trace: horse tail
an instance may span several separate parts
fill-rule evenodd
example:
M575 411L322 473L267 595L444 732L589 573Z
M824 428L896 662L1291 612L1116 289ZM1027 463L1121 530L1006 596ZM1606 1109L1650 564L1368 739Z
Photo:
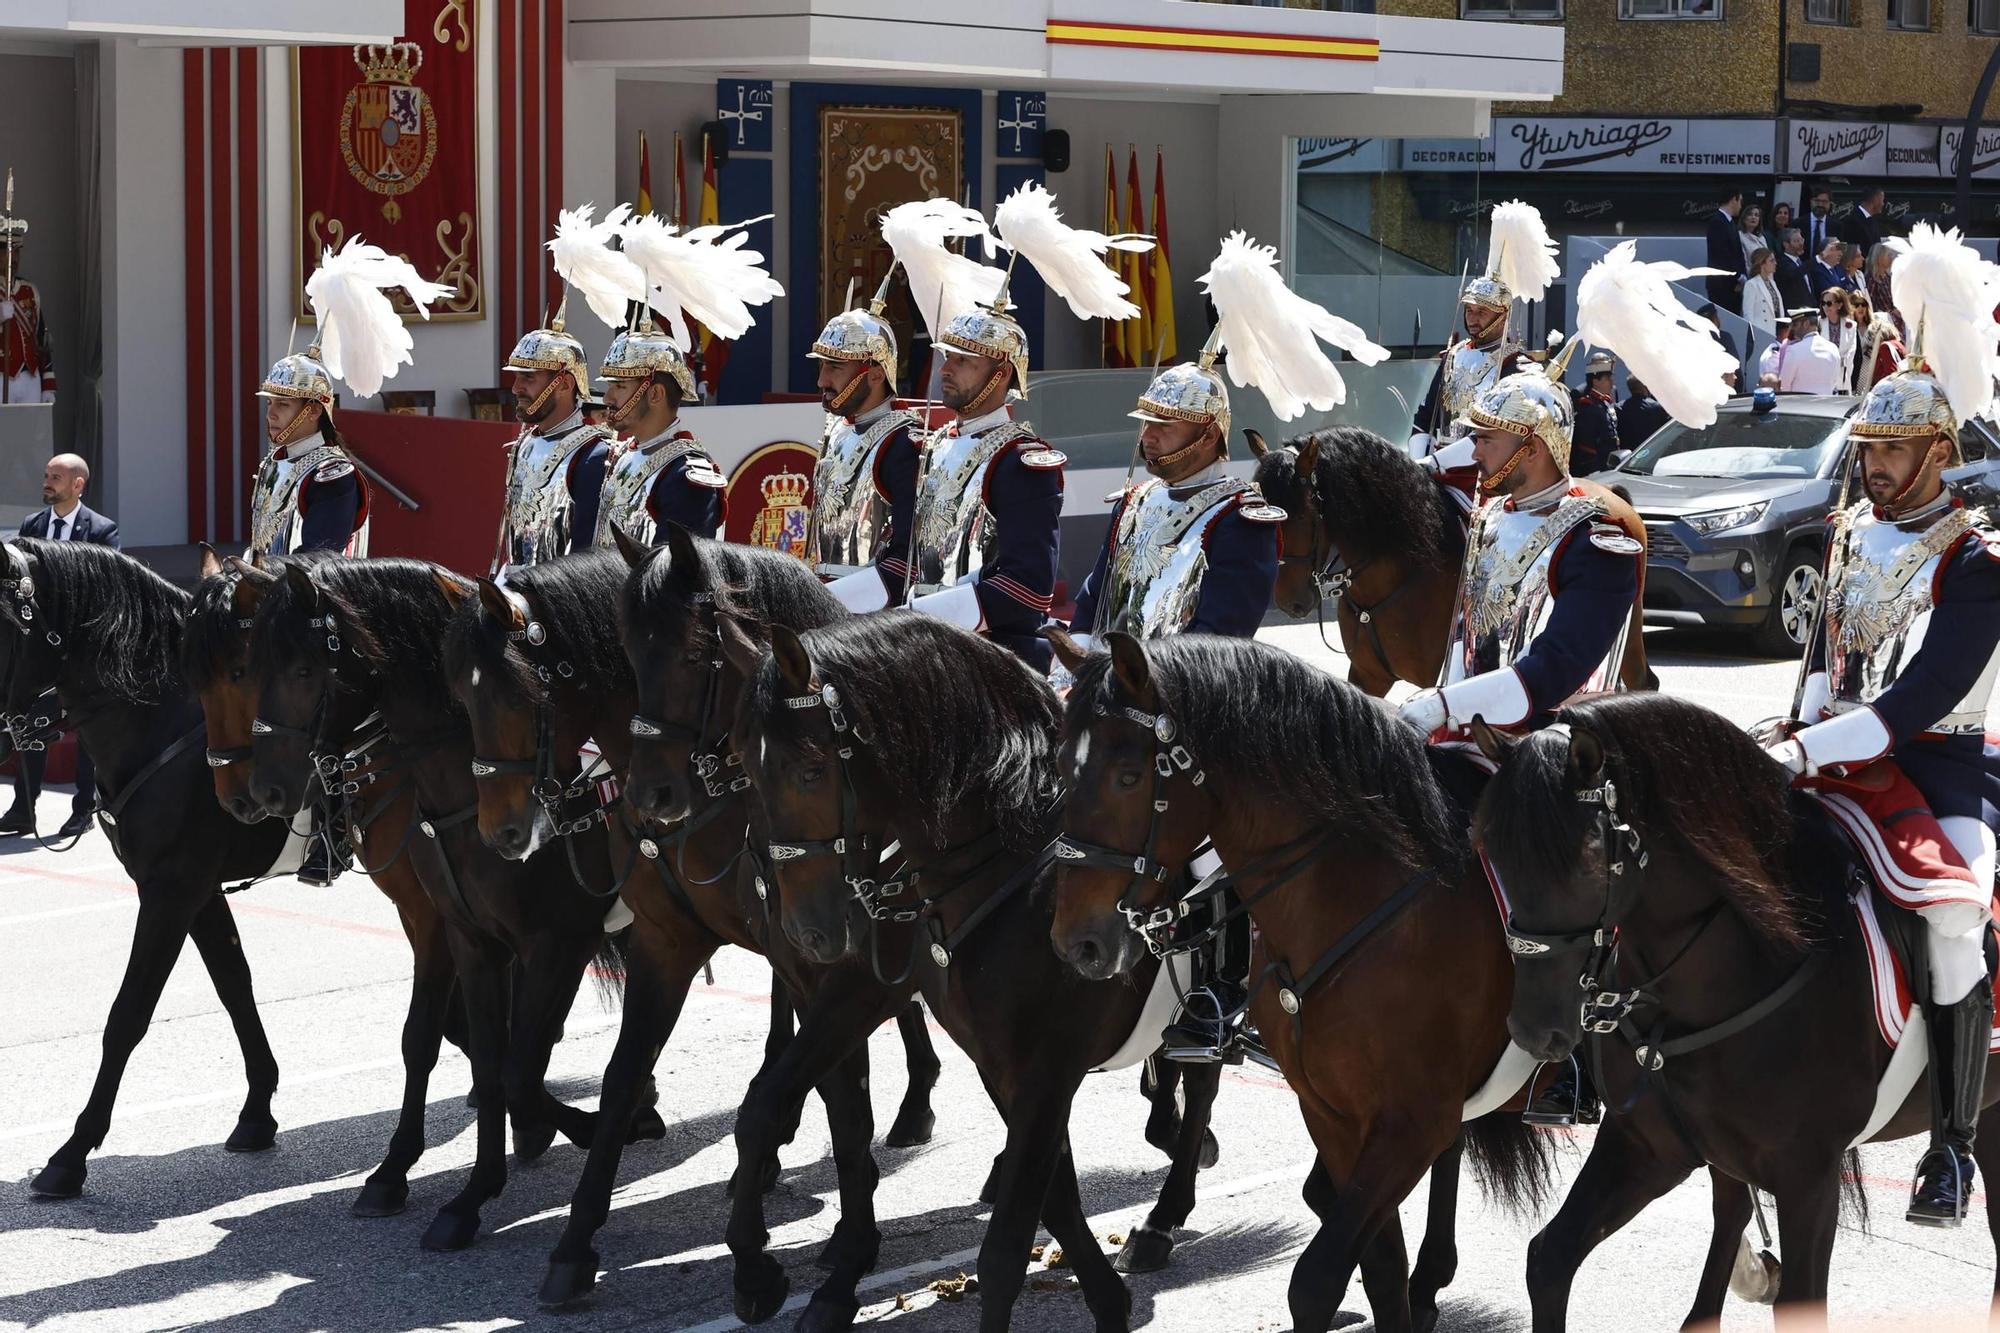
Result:
M630 951L630 925L613 932L608 932L603 935L594 955L589 972L594 981L600 1002L607 1010L621 1006L624 992Z
M1557 1136L1522 1124L1518 1111L1502 1110L1471 1121L1464 1126L1468 1157L1483 1193L1512 1211L1530 1215L1539 1213L1552 1198L1555 1174L1553 1146Z
M1843 1156L1840 1177L1841 1213L1843 1220L1851 1221L1862 1234L1869 1234L1869 1209L1858 1150L1851 1148Z

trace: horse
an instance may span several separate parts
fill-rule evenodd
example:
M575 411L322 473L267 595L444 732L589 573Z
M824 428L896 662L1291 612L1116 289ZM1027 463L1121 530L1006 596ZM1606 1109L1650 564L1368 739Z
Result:
M649 552L626 542L622 550L575 554L511 573L505 589L483 578L471 597L452 579L440 583L457 607L443 642L445 675L469 719L476 748L480 835L501 855L515 855L576 822L558 797L579 785L577 750L585 737L595 737L613 773L627 771L635 737L655 722L632 723L643 697L655 718L671 711L654 678L641 691L621 638L621 609L656 623L687 603L640 579L627 579ZM778 1003L813 995L820 977L768 929L744 847L749 814L744 790L716 784L702 813L667 826L632 820L622 806L609 821L612 857L635 918L627 944L625 1004L617 1043L604 1075L598 1132L573 1198L569 1225L552 1253L541 1297L545 1305L568 1306L590 1293L600 1261L592 1240L607 1218L627 1122L677 1021L695 977L724 943L774 956ZM941 1069L920 1006L909 1002L897 1015L908 1058L909 1086L886 1142L893 1148L928 1142L935 1120L929 1098ZM726 578L741 606L767 605L791 585L774 574L800 569L797 561L755 548L716 546L731 564ZM865 1083L833 1090L826 1101L837 1142L849 1126L835 1111L866 1099ZM788 1007L766 1047L766 1061L776 1059L790 1034ZM684 547L677 571L704 567ZM762 1174L775 1178L775 1158Z
M190 597L126 555L89 543L19 540L6 544L4 589L0 589L0 650L6 653L4 715L17 749L41 748L54 739L65 715L97 767L101 825L138 892L138 913L127 967L105 1025L102 1062L76 1127L29 1186L39 1198L69 1198L80 1194L88 1172L87 1157L105 1139L124 1068L144 1034L185 939L192 938L243 1050L249 1092L224 1147L231 1152L258 1152L274 1146L277 1126L270 1106L280 1073L255 1006L251 974L223 887L260 876L276 862L287 840L283 825L243 826L223 811L203 777L202 717L177 659Z
M429 1081L443 1039L465 1046L464 1014L439 914L427 897L413 860L406 853L416 825L413 789L408 778L376 759L363 770L340 775L347 788L348 828L364 871L394 906L413 953L412 992L400 1042L406 1075L402 1104L385 1159L367 1179L351 1208L356 1216L377 1217L400 1213L408 1200L408 1172L425 1150L424 1126ZM248 766L258 699L246 684L253 591L244 588L277 576L259 568L247 572L227 566L204 544L201 575L183 633L181 660L184 675L200 702L206 730L206 756L219 804L244 824L254 824L268 815L248 792ZM286 557L308 566L333 557L322 551ZM365 793L358 809L352 796Z
M759 796L784 930L807 956L827 962L861 953L875 970L918 982L933 1013L975 1063L1008 1128L978 1263L983 1330L1007 1328L1039 1217L1072 1258L1096 1328L1122 1331L1129 1321L1129 1292L1090 1234L1066 1137L1071 1103L1084 1075L1133 1043L1156 972L1143 967L1130 979L1086 981L1048 948L1051 913L1046 891L1063 791L1056 759L1060 705L1048 684L1011 653L968 631L915 612L893 611L838 621L803 633L773 625L768 656L759 655L723 621L723 642L747 680L734 727L734 744ZM893 840L901 849L900 869L881 869L880 853ZM739 1131L739 1154L747 1157L756 1141ZM1198 1122L1182 1145L1199 1151ZM1192 1096L1187 1120L1206 1119ZM828 1034L828 1055L844 1048Z
M1847 896L1865 891L1852 851L1824 811L1739 727L1692 702L1655 694L1626 694L1569 706L1555 725L1517 741L1476 726L1478 743L1500 766L1479 803L1474 834L1508 895L1510 944L1517 958L1509 1030L1537 1059L1563 1059L1582 1046L1611 1110L1561 1208L1529 1246L1527 1278L1537 1333L1563 1329L1572 1279L1588 1252L1703 1163L1776 1195L1783 1262L1779 1303L1824 1302L1843 1191L1860 1203L1851 1144L1899 1138L1928 1130L1930 1105L1920 1085L1893 1108L1876 1102L1892 1052L1878 1036L1866 944ZM1989 1079L1975 1156L1987 1179L1987 1224L2000 1246L2000 1119L1993 1111L2000 1083ZM1722 1193L1704 1287L1727 1262ZM1749 1215L1747 1192L1736 1189L1738 1234ZM1901 913L1884 906L1879 919L1892 931Z
M588 1148L601 1117L558 1102L543 1086L548 1059L587 966L595 962L609 989L623 979L616 944L603 930L612 873L601 829L521 862L488 850L473 824L478 812L470 732L447 687L438 649L452 611L436 566L402 558L287 564L281 577L256 587L248 676L259 700L248 782L251 797L271 813L287 819L299 809L326 762L335 764L363 714L375 713L413 786L421 841L411 844L425 888L443 919L445 936L465 1002L478 1117L477 1159L461 1190L441 1207L421 1239L426 1250L457 1250L477 1239L482 1205L498 1195L506 1177L505 1137L512 1118L517 1159L528 1161L544 1152L556 1132ZM633 1118L629 1132L634 1139L663 1137L665 1124L649 1109Z
M1245 432L1257 461L1254 478L1267 499L1287 512L1282 529L1283 557L1272 600L1293 619L1319 616L1323 634L1325 601L1336 597L1341 642L1349 657L1349 681L1375 697L1384 697L1397 679L1425 688L1438 683L1450 640L1466 540L1466 519L1443 485L1400 447L1359 427L1334 427L1270 448L1256 431ZM1627 689L1653 689L1658 682L1646 663L1642 611L1635 605L1619 677ZM1606 503L1614 519L1643 544L1647 532L1628 502L1595 482L1575 483Z
M1519 1123L1513 1085L1501 1086L1477 1117L1462 1123L1467 1102L1500 1077L1511 970L1492 900L1465 848L1464 819L1419 739L1366 694L1265 643L1189 634L1143 643L1119 632L1088 657L1065 634L1048 633L1076 680L1065 706L1062 761L1071 792L1063 815L1052 946L1082 977L1100 980L1125 973L1168 946L1174 882L1205 836L1212 840L1257 931L1250 1014L1298 1098L1318 1155L1304 1192L1322 1225L1297 1262L1288 1295L1295 1328L1305 1333L1329 1329L1357 1262L1379 1329L1432 1328L1437 1295L1456 1269L1452 1222L1461 1131L1488 1191L1515 1207L1540 1203L1550 1184L1547 1139ZM1432 1221L1410 1281L1397 1206L1432 1169Z

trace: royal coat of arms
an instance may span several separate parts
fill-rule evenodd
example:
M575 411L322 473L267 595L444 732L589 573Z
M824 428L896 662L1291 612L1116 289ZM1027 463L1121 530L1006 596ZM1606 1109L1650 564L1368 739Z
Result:
M432 104L414 80L423 63L423 52L415 42L354 46L352 55L364 78L348 91L339 121L339 142L343 161L356 181L371 193L383 196L382 215L390 224L400 220L402 209L396 197L416 188L426 178L436 157L438 129Z
M776 441L755 450L733 469L728 483L723 536L725 540L765 547L807 560L808 550L812 470L817 460L817 450L798 441Z

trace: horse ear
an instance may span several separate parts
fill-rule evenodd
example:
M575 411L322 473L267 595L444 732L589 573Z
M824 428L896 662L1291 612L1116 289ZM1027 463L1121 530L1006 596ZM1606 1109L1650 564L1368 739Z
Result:
M1304 437L1298 447L1298 471L1302 480L1310 484L1315 474L1320 447L1320 440L1318 434L1311 434Z
M319 601L319 590L313 582L308 571L298 564L286 564L284 576L294 596L303 607L316 608Z
M1605 758L1602 743L1593 733L1582 729L1572 729L1567 766L1567 777L1573 787L1582 788L1596 785L1601 779Z
M706 564L691 532L677 521L669 520L666 525L666 544L670 553L670 570L685 586L699 591L707 589L710 581Z
M276 582L275 576L255 571L232 557L230 562L243 576L238 578L231 595L231 604L237 616L243 620L253 617L267 589Z
M1270 449L1261 432L1254 428L1245 428L1243 432L1249 449L1255 458L1261 459L1269 453Z
M519 605L498 585L486 578L479 578L478 583L478 593L482 606L487 614L497 622L512 631L524 630L526 626L525 617Z
M767 654L766 649L754 640L735 617L726 613L717 613L717 629L724 658L739 677L748 680L757 672Z
M250 562L251 566L259 570L268 570L270 565L270 557L262 549L251 552Z
M1049 624L1040 628L1039 635L1052 644L1056 658L1066 670L1074 673L1086 659L1088 651L1061 625Z
M1494 764L1502 765L1506 763L1519 743L1518 739L1505 734L1490 726L1481 715L1476 715L1471 723L1470 732L1481 753Z
M200 543L201 556L199 577L204 580L220 575L223 571L223 566L220 558L212 546L205 541Z
M1142 709L1150 709L1155 698L1149 661L1142 643L1122 631L1113 631L1105 637L1112 659L1114 675L1123 691Z
M617 550L621 553L630 567L636 568L644 562L650 548L635 539L621 526L613 522L611 528Z
M433 576L435 584L449 607L455 610L469 594L469 590L457 576L440 567L433 567Z
M785 625L773 625L771 637L771 652L777 661L780 672L788 688L797 694L805 694L810 688L813 669L809 655L795 631Z

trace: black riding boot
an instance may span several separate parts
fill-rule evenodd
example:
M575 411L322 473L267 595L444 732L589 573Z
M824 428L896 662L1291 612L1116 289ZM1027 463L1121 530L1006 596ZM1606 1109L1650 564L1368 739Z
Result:
M305 884L316 887L327 887L346 869L351 868L351 853L342 816L316 808L303 859L297 877Z
M1952 1005L1925 1005L1931 1067L1930 1084L1933 1114L1932 1145L1920 1163L1906 1219L1914 1224L1954 1228L1961 1224L1971 1195L1975 1172L1973 1149L1976 1126L1981 1110L1993 1011L1992 981L1983 979L1967 996Z
M1249 932L1247 915L1231 918L1211 949L1192 955L1199 972L1178 1013L1162 1034L1163 1054L1171 1060L1199 1063L1240 1063L1245 1055L1239 1044L1246 1022ZM1207 929L1234 905L1233 895L1224 890L1188 916L1189 927Z
M1601 1102L1582 1062L1574 1054L1564 1063L1554 1067L1554 1077L1545 1085L1535 1090L1522 1114L1523 1124L1544 1127L1569 1127L1578 1124L1597 1124L1601 1117Z

